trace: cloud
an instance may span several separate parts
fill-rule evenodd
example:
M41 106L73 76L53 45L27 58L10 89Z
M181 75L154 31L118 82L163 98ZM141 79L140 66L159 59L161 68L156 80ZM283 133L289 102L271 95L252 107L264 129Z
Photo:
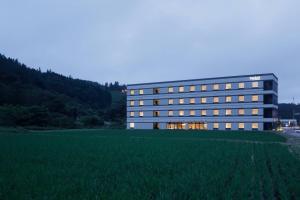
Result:
M142 1L132 0L125 1L67 0L63 1L55 0L50 1L30 0L21 2L10 0L2 3L0 9L1 24L0 39L0 51L8 56L15 57L27 64L34 67L40 67L45 70L49 68L65 75L102 82L118 80L123 83L131 83L196 78L257 73L274 72L280 79L279 87L280 91L279 100L287 102L294 96L300 103L299 90L300 80L297 75L300 71L300 60L299 56L300 48L300 26L298 22L300 15L300 2L296 0L265 0L225 1L215 0L211 1L147 0Z

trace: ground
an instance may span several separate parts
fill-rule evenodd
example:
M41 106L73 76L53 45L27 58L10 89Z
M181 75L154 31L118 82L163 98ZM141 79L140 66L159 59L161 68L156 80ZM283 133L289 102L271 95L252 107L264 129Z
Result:
M300 197L300 160L294 152L290 140L278 134L254 132L175 131L85 130L53 131L29 131L9 129L0 129L0 199L296 199Z

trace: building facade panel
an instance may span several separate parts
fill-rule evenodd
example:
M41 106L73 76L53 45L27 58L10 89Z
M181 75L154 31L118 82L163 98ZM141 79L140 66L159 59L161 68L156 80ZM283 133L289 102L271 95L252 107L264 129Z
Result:
M275 128L274 124L277 120L277 107L278 78L273 74L259 74L255 75L238 76L189 80L149 83L128 85L127 90L127 128L142 129L192 129L225 130L269 130Z

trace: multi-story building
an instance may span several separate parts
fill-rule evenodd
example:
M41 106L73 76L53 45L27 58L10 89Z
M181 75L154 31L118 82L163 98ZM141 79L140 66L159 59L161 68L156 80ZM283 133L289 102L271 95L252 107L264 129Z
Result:
M270 130L274 129L277 122L278 96L278 78L272 73L267 74L262 74L235 76L212 78L174 81L135 84L127 85L127 129L179 129L224 130Z

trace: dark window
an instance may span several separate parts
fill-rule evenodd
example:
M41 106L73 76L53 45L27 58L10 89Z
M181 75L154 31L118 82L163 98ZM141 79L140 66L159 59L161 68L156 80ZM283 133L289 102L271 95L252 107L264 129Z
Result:
M159 123L158 122L154 122L153 125L153 129L159 129Z
M159 94L160 93L160 89L158 88L154 88L153 90L153 94Z
M156 106L160 105L160 100L156 99L153 100L153 105Z
M264 97L264 104L273 104L277 105L278 103L277 96L272 94L265 94Z
M272 130L274 127L273 123L271 122L265 122L264 125L264 130Z
M160 115L159 111L153 111L153 115L154 117L158 117Z

